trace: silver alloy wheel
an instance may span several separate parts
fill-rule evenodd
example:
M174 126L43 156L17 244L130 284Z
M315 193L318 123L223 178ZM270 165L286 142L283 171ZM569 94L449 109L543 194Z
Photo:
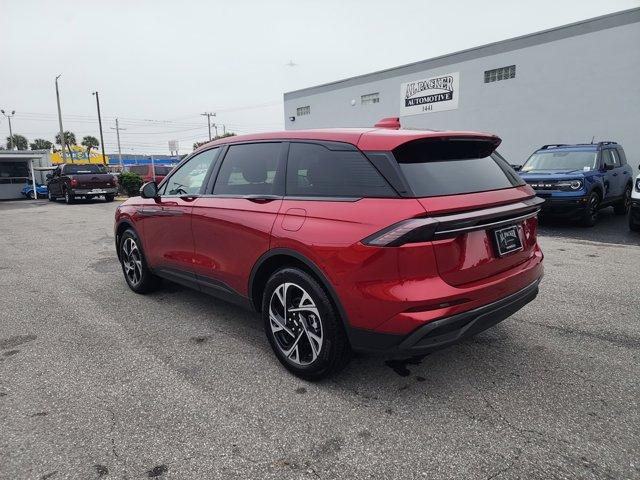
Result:
M272 294L269 304L269 316L271 329L279 349L289 361L302 366L310 364L316 360L323 345L323 327L319 312L312 298L306 290L295 283L286 282L279 285Z
M142 278L142 262L140 252L134 239L129 237L124 240L122 247L122 263L126 277L133 286L137 286L140 282Z

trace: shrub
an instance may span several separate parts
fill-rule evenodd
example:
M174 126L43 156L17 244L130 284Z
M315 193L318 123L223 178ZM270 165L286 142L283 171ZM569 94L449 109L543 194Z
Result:
M120 184L125 192L129 196L138 196L140 188L143 183L142 177L138 174L133 172L125 171L120 176L119 180Z

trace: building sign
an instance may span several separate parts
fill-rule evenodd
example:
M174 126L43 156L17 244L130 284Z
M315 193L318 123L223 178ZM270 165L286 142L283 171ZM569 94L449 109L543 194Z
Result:
M408 82L401 85L401 102L400 115L402 116L456 109L458 108L459 86L459 72L455 72L435 77Z
M96 149L92 149L89 154L84 146L72 145L69 147L65 147L65 154L67 159L67 163L90 163L109 164L109 157L106 155L106 161L103 159L102 154L98 153ZM58 150L51 154L51 160L52 164L58 164L63 163L62 153Z

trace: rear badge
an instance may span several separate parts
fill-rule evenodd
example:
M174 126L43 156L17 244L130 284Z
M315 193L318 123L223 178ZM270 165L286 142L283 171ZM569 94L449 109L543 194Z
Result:
M512 226L493 231L496 247L498 255L501 257L506 255L524 249L518 232L518 226Z

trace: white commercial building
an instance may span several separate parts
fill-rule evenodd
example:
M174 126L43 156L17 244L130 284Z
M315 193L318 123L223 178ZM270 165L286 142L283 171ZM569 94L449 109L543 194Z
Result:
M637 169L640 162L640 7L607 15L390 69L341 80L284 94L285 125L287 129L370 126L383 117L399 117L403 127L443 130L474 130L494 133L504 139L499 151L512 163L521 165L536 148L549 143L587 143L593 140L612 140L622 144L633 167Z

